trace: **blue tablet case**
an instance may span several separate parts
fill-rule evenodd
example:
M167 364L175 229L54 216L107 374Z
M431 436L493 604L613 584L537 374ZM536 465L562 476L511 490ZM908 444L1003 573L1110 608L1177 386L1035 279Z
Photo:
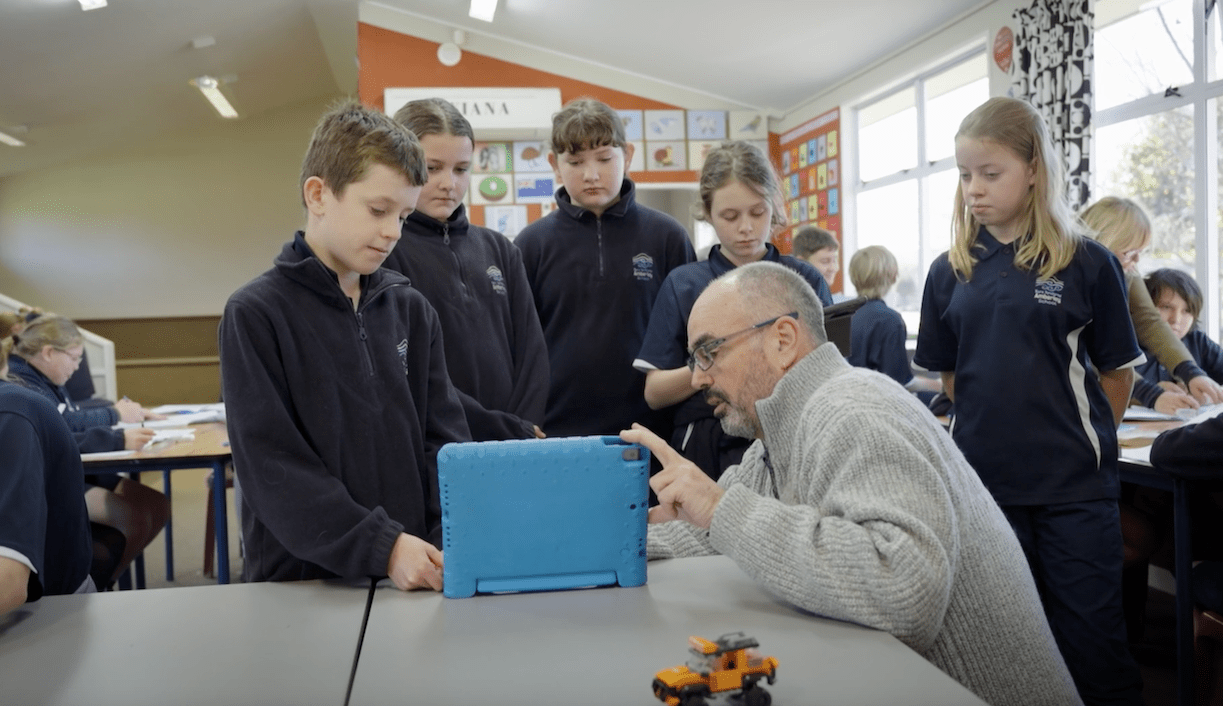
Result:
M649 468L649 451L637 444L627 444L614 435L567 438L456 443L447 444L439 451L437 460L442 514L444 561L444 596L451 598L469 597L477 593L556 590L603 585L638 586L646 582L646 536Z

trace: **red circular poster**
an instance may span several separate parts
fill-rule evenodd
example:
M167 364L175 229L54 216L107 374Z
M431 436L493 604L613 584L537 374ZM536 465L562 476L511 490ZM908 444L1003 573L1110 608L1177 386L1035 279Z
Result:
M1009 73L1012 65L1012 57L1014 40L1012 30L1008 27L1004 26L997 33L994 40L993 51L994 60L997 66L1004 72Z

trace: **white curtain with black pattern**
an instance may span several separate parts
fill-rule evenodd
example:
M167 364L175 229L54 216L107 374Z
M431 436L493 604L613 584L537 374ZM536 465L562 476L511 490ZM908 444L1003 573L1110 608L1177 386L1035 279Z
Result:
M1090 145L1093 12L1093 0L1033 0L1030 6L1014 10L1013 17L1016 23L1014 54L1015 60L1010 92L1013 97L1023 99L1035 107L1045 119L1055 148L1061 149L1065 159L1068 196L1072 207L1078 212L1090 200Z

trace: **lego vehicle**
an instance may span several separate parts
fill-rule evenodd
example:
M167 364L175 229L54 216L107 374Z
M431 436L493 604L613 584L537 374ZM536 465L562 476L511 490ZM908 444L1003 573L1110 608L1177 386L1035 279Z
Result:
M693 635L689 640L691 656L687 664L665 669L657 673L652 685L655 696L669 706L705 706L707 697L717 693L741 690L742 702L747 706L769 706L772 697L758 682L765 678L769 684L774 684L778 660L773 657L762 657L757 649L758 641L739 632L725 634L713 642Z

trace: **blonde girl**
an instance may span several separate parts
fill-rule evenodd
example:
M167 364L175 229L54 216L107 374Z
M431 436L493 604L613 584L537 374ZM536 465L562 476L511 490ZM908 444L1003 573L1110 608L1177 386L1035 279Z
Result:
M653 410L675 406L675 429L670 444L716 480L727 467L739 462L750 440L726 434L714 414L714 408L702 395L695 395L688 363L687 319L695 300L713 278L744 264L764 260L777 262L799 273L812 287L824 306L832 304L827 282L811 264L780 253L769 239L785 222L779 179L767 157L758 149L745 141L724 142L706 156L699 183L701 217L712 225L720 242L712 247L706 260L682 266L672 271L664 282L654 306L644 340L633 366L646 374L645 400Z
M1163 319L1137 270L1141 253L1151 242L1151 226L1145 210L1132 200L1111 196L1100 199L1082 212L1082 220L1092 231L1096 239L1116 256L1124 269L1131 316L1140 345L1188 389L1167 389L1154 400L1138 400L1159 411L1170 414L1181 408L1197 408L1202 403L1215 403L1223 401L1223 391L1197 363L1189 350Z
M931 266L924 293L915 364L941 374L946 392L955 401L954 438L1014 527L1043 598L1046 615L1081 696L1087 704L1122 703L1141 704L1140 675L1128 649L1121 605L1122 544L1117 501L1119 493L1116 426L1129 399L1134 366L1143 360L1130 320L1121 267L1108 250L1088 237L1064 197L1061 157L1051 146L1045 123L1032 107L1022 101L1001 97L988 100L963 119L954 142L960 178L954 199L953 247Z

